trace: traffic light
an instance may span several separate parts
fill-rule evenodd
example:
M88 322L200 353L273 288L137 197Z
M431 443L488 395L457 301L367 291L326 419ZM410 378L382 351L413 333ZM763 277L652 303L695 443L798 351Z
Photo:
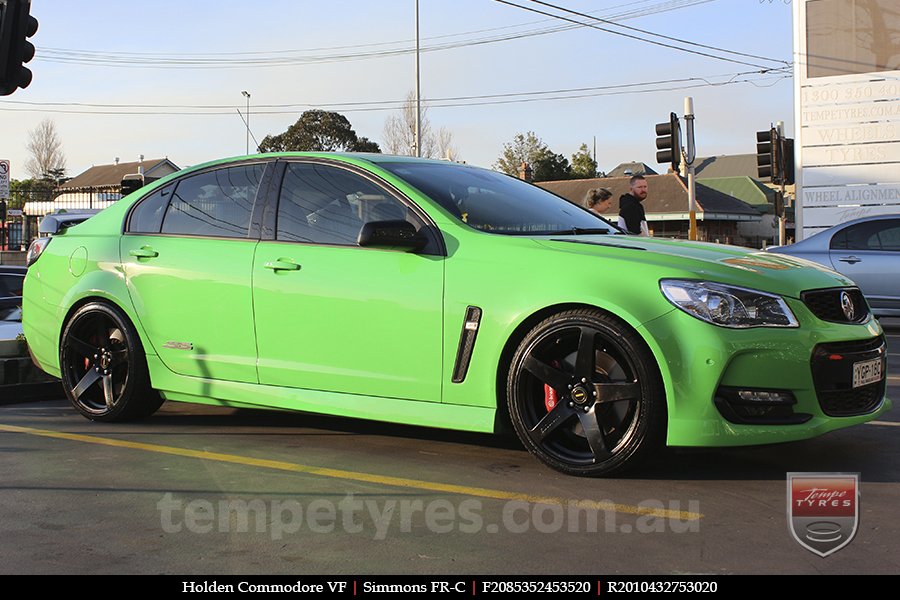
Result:
M773 183L778 183L778 163L776 155L779 139L777 129L773 127L767 130L756 132L757 146L756 144L758 175L759 179L769 179Z
M657 136L656 143L657 150L656 158L658 163L670 163L674 172L678 172L681 161L681 134L679 118L673 111L668 122L660 123L656 124L655 131Z
M794 183L794 139L781 136L777 128L773 127L768 130L760 131L756 133L757 143L757 155L758 177L762 179L770 178L771 183L790 185Z
M790 138L782 138L781 152L782 166L781 171L784 185L791 185L795 183L794 147L794 139Z
M36 47L26 39L35 35L38 28L38 22L30 13L31 0L0 0L0 96L10 95L19 88L26 88L32 81L32 71L23 65L34 57Z

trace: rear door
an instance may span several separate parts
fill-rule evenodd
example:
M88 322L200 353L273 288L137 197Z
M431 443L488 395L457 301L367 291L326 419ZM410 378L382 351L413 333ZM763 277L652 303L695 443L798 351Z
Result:
M258 241L258 231L251 225L255 202L267 163L257 162L210 169L181 179L145 198L132 210L120 248L126 281L135 309L155 351L166 366L176 373L205 378L256 383L256 350L253 323L251 279L253 257Z

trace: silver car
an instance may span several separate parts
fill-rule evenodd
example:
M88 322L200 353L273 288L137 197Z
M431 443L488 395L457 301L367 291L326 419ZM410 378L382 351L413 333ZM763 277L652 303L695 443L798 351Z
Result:
M900 317L900 214L865 217L837 225L792 245L768 248L769 251L786 254L813 261L840 272L855 281L877 317Z

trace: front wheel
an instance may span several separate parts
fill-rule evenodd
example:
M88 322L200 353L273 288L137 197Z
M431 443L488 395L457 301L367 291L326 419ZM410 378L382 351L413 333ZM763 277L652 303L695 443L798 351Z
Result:
M84 416L95 421L121 421L145 417L156 411L163 401L159 394L150 387L149 375L140 339L126 316L117 308L105 303L93 302L80 307L70 318L63 331L60 353L61 377L65 392L72 404Z
M533 328L521 342L512 360L507 382L507 399L512 423L522 443L545 464L564 473L583 476L605 476L634 466L664 440L666 415L664 389L656 362L641 338L625 324L599 310L579 309L559 313L546 319Z

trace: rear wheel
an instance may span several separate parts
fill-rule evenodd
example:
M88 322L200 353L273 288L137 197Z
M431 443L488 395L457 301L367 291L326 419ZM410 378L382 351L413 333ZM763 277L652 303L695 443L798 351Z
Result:
M544 463L564 473L585 476L604 476L634 466L664 440L666 411L664 389L654 358L639 336L622 322L598 310L580 309L556 314L535 326L520 344L512 360L507 383L507 393L511 420L522 443Z
M118 308L99 302L92 302L81 307L72 315L64 328L60 353L61 378L67 397L82 415L92 420L103 421L121 421L149 416L157 410L164 400L150 385L149 375L140 339L130 322Z

